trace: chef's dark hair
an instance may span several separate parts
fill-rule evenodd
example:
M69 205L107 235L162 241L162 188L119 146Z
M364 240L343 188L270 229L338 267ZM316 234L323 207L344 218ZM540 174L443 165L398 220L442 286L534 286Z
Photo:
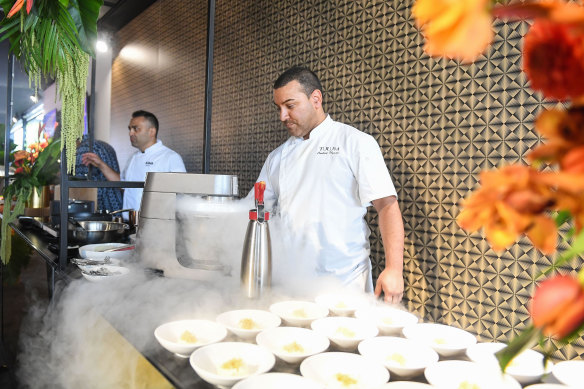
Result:
M158 120L155 115L150 112L142 110L139 110L132 113L132 118L143 117L149 122L151 126L155 128L156 132L156 136L157 136L159 127L159 123Z
M320 90L322 94L323 91L321 83L316 74L307 68L299 66L295 66L290 68L280 75L276 81L275 81L273 89L277 89L286 85L290 82L295 80L298 81L303 88L308 97L314 90Z

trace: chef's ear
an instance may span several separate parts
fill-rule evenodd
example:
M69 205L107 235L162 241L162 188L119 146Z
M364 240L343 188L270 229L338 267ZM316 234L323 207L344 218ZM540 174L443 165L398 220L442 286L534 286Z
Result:
M147 130L149 131L149 135L150 137L157 138L157 134L156 129L155 127L151 127Z
M320 90L316 89L311 93L310 98L310 100L314 107L317 108L321 107L322 105L322 93Z

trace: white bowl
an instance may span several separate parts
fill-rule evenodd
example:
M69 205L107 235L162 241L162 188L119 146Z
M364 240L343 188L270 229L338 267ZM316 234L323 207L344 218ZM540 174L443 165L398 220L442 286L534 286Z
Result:
M523 389L576 389L576 387L568 386L561 384L553 384L543 383L541 384L535 384L527 386Z
M292 326L309 326L312 321L322 318L327 316L329 312L327 308L313 302L301 301L285 301L281 302L275 303L269 307L269 311L279 316L282 320L284 324Z
M347 317L326 317L321 319L316 320L311 323L311 328L315 331L325 336L338 348L345 351L354 351L360 342L366 339L375 337L378 333L377 327L372 323L362 319Z
M330 343L327 337L312 330L304 328L290 327L277 327L263 331L257 335L256 340L257 344L266 348L278 357L288 363L299 363L305 358L315 354L320 353L328 349Z
M82 258L98 259L113 258L122 259L120 260L132 258L131 257L135 251L133 248L124 250L116 251L112 251L104 252L107 250L123 247L129 245L125 243L100 243L98 244L92 244L81 246L79 249L79 253Z
M87 271L91 270L91 266L100 265L105 265L122 266L120 259L108 259L107 261L103 259L96 259L98 260L84 258L80 259L75 258L70 261L77 265L81 271Z
M444 389L458 389L462 387L471 387L474 389L521 389L521 385L513 378L507 374L501 374L500 368L468 361L450 360L437 362L426 368L424 374L427 380L432 386Z
M357 354L341 352L328 352L319 354L307 358L300 364L300 372L303 376L311 379L323 385L327 388L377 388L387 382L390 376L388 370L382 365L369 360L362 356Z
M196 349L203 346L223 340L227 334L227 330L221 325L215 322L208 320L179 320L163 324L156 328L154 332L155 337L164 348L180 357L186 358Z
M584 373L584 363L583 359L578 361L564 361L556 363L552 370L553 375L557 380L566 385L576 388L581 387L582 385Z
M317 296L315 300L316 303L326 308L335 315L340 316L351 316L358 309L367 307L371 305L371 301L363 295L359 294L335 293L328 293Z
M216 317L216 321L224 326L235 335L243 339L255 339L258 333L264 330L277 327L281 324L281 320L279 316L268 311L260 310L247 309L245 310L236 310L225 312Z
M540 380L543 375L550 372L553 365L551 361L547 361L547 365L544 369L544 356L540 353L534 350L528 349L516 356L507 367L506 373L510 375L523 385L533 383ZM489 363L498 366L498 362L495 356L496 352L507 346L503 343L478 343L468 347L466 353L471 361L479 363Z
M259 375L251 376L237 383L232 389L296 389L300 388L305 389L324 389L323 386L310 379L296 374L284 373L267 373Z
M470 333L461 329L452 326L430 323L419 323L404 327L402 331L405 337L414 340L422 342L433 348L440 356L447 357L453 356L462 353L470 346L477 343L476 337Z
M355 317L373 321L378 327L380 335L400 335L402 328L408 325L416 324L418 321L418 317L411 313L403 310L387 306L376 306L372 307L359 309L355 312Z
M250 376L264 373L269 371L275 365L275 356L265 348L253 344L241 342L223 342L204 346L194 351L190 357L190 364L195 371L202 379L211 384L230 387L239 381Z
M391 382L387 383L379 388L380 389L432 389L433 387L427 384L415 382L407 381L393 381L395 382Z
M118 280L129 273L130 271L127 267L110 265L93 265L89 266L86 266L81 272L84 278L92 282L96 282L113 281Z
M359 353L380 363L390 370L392 377L395 375L401 378L411 378L422 374L425 368L439 360L439 356L431 347L419 342L408 339L393 337L376 337L362 341L358 346Z

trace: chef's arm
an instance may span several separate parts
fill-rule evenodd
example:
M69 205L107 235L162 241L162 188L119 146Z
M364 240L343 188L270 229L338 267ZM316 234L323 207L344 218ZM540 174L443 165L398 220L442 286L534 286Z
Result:
M385 254L385 268L378 277L375 290L375 295L380 296L381 292L384 291L384 301L392 303L397 303L401 301L404 289L403 270L404 234L404 230L402 217L397 200L395 196L390 196L371 201L378 212L378 222Z
M97 167L101 171L108 181L120 181L120 174L114 170L108 165L96 154L91 152L89 153L84 153L82 156L82 163L87 166L90 165Z

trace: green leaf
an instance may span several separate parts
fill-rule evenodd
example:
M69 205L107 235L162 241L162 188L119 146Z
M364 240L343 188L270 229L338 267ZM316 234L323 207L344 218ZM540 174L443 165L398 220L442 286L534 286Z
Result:
M559 257L556 258L553 264L545 270L539 273L536 277L536 279L542 276L551 273L555 269L567 262L574 257L580 255L584 252L584 227L573 241L573 242L570 248L562 253Z
M541 330L531 325L524 330L519 336L515 337L508 343L506 347L496 353L495 355L503 372L504 372L507 367L514 357L526 349L530 348L535 345L542 336Z
M563 211L559 211L555 217L555 220L557 227L561 227L564 223L571 219L571 214L570 212L566 210L561 210Z
M103 0L70 0L68 9L69 13L74 21L78 33L77 37L80 48L92 56L94 56L94 52L93 47L97 39L97 19L99 15L99 10L103 4Z

